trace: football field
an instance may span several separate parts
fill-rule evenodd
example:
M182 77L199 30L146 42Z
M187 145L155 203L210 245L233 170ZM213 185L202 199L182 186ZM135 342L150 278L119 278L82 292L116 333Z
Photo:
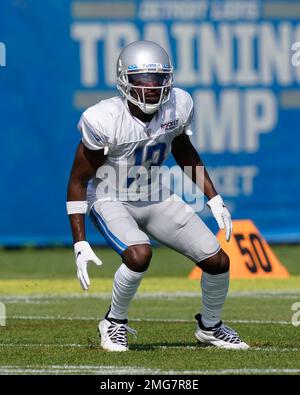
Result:
M98 321L105 313L109 305L113 274L119 264L119 257L110 249L99 249L95 250L104 263L99 269L90 265L89 271L91 282L90 292L82 292L76 277L74 257L72 249L50 249L0 250L0 301L6 309L6 326L0 326L0 374L183 374L300 374L300 326L295 326L300 317L292 318L296 312L292 306L298 302L300 308L300 246L278 246L273 249L292 274L289 280L235 280L231 282L230 292L224 308L223 318L226 324L237 330L241 336L252 348L246 351L222 350L198 345L194 336L195 324L194 315L200 311L201 303L199 281L187 278L194 265L176 253L164 248L155 248L152 264L131 306L129 326L138 331L137 339L129 334L130 351L126 353L107 353L100 348L97 330Z

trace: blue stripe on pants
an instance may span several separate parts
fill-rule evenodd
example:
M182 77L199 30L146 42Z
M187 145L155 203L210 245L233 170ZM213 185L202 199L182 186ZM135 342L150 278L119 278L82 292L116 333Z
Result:
M92 209L89 215L92 221L95 225L100 231L103 235L108 244L120 255L129 247L125 244L114 235L108 228L105 222L99 213L93 208Z

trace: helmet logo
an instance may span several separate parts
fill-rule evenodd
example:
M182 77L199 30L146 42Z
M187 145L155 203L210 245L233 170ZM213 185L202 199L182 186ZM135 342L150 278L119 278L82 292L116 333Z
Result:
M128 66L128 70L133 70L138 69L138 66L136 64L132 64Z

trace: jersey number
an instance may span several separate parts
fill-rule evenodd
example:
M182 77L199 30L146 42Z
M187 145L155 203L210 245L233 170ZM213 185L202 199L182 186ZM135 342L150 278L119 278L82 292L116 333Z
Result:
M149 165L149 169L153 166L160 166L164 159L166 148L166 144L164 143L159 143L157 144L152 146L148 146L137 148L134 155L135 157L135 162L134 166L141 166L143 162L148 168ZM136 179L132 177L128 177L127 182L127 189L132 183ZM156 152L158 152L158 158L157 160L153 162L153 157ZM146 162L151 162L149 163L145 163Z

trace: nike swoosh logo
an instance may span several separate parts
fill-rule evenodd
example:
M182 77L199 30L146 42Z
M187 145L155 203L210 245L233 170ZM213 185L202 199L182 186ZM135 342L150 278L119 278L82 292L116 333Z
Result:
M81 252L80 250L77 254L77 259L78 257L81 253Z

